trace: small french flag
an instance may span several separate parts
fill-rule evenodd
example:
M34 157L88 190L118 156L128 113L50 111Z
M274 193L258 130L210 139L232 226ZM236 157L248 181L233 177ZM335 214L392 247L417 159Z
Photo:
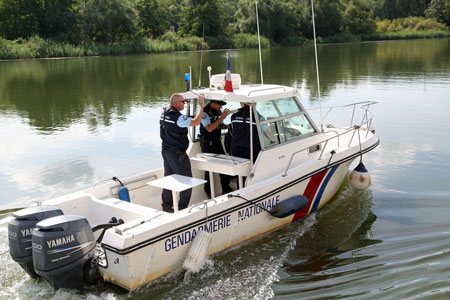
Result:
M229 57L227 54L227 68L225 76L225 83L224 90L227 92L233 92L232 82L231 77L231 69Z

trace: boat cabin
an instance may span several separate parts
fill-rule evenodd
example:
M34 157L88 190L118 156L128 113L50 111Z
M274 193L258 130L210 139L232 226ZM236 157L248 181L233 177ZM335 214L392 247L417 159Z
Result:
M316 135L319 130L300 102L298 91L294 88L277 85L240 85L240 82L233 82L234 92L228 93L223 90L220 85L212 88L198 89L182 94L186 100L191 100L187 108L187 114L194 115L198 110L197 97L201 94L205 96L205 105L211 100L220 100L228 103L221 109L228 108L231 112L223 122L230 125L232 115L246 103L250 108L250 124L256 124L256 131L253 130L254 126L250 126L250 136L256 135L259 139L249 138L251 154L250 159L242 159L240 163L236 163L236 157L231 153L223 155L201 153L199 142L199 126L190 127L190 137L192 144L188 151L191 160L193 173L196 169L231 175L238 175L240 180L246 176L246 183L240 183L236 188L247 186L282 171L279 167L286 168L287 162L295 151L299 150L306 144L302 141ZM252 142L259 141L261 150L259 153L253 153L253 148ZM239 170L227 170L231 160ZM313 152L320 150L320 145L307 149ZM227 130L223 130L222 137L223 142ZM302 155L296 155L295 160L301 159ZM306 150L305 155L309 155ZM247 165L246 169L242 165ZM219 76L223 79L223 75Z
M208 90L199 90L195 93L200 93L204 92L206 103L210 100L220 100L228 102L224 108L230 109L232 113L236 111L245 103L251 107L250 115L252 120L251 122L256 122L258 130L256 134L260 137L261 149L264 150L276 146L288 143L317 133L318 129L313 122L301 104L296 91L293 88L273 85L263 87L260 85L251 85L249 86L243 86L239 91L235 90L236 95L228 95L223 91L215 91L218 93L213 93ZM189 109L194 112L198 110L196 101L192 101ZM194 141L196 141L199 132L198 127L194 127L193 130ZM198 96L188 92L184 94L186 99L192 99L192 96ZM274 137L269 139L268 134L262 134L268 130ZM230 123L231 115L227 117L224 123ZM284 95L280 95L280 91L284 91Z

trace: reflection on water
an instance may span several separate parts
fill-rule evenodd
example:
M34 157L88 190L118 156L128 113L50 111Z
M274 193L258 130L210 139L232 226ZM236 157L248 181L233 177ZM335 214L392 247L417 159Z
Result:
M94 130L98 125L111 126L114 119L124 120L130 115L131 107L154 104L166 99L174 91L184 90L182 77L189 65L193 66L194 81L197 85L200 53L189 53L54 60L10 62L2 62L0 72L2 83L0 87L0 111L26 118L30 126L42 132L64 130L80 120ZM342 46L324 45L318 48L320 60L321 90L326 98L339 85L353 85L368 78L384 81L389 81L389 85L400 75L401 80L428 80L439 77L447 72L450 66L448 39L439 40L409 41L374 43L359 43ZM266 49L263 54L265 82L300 86L303 81L315 99L316 88L315 67L313 57L313 46L302 48L280 48ZM241 74L244 82L260 83L258 58L254 50L232 51L232 71ZM207 52L203 54L204 66L211 65L214 73L222 73L225 69L224 52ZM207 84L207 72L202 72L203 85Z
M303 299L318 299L321 292L326 296L330 287L336 285L341 281L341 277L358 276L360 272L369 270L377 266L364 261L377 257L376 253L360 253L360 249L370 249L371 246L383 242L372 237L371 227L377 218L371 210L372 202L372 194L370 190L362 192L353 190L346 182L337 196L331 203L318 212L316 217L317 221L312 228L305 233L301 240L291 252L287 261L280 271L282 275L279 282L273 284L277 296L297 295L301 294ZM367 264L364 268L355 267L359 264Z
M381 140L380 146L362 158L372 175L372 185L367 192L355 192L346 184L334 200L314 215L279 231L209 258L200 273L185 276L182 272L176 272L129 294L109 285L100 284L83 291L53 291L45 282L32 280L9 258L7 240L7 212L0 214L0 279L3 288L0 292L0 298L51 299L180 299L248 299L335 299L339 298L366 299L446 299L450 297L449 220L450 143L448 139L450 102L450 39L425 40L318 46L322 104L329 106L368 100L379 101L372 109L376 131ZM22 207L38 201L76 191L113 176L123 177L162 166L158 125L161 108L172 92L185 90L184 73L193 65L193 84L197 84L200 52L80 59L0 62L0 180L2 187L0 209ZM278 83L300 88L304 105L309 108L318 108L313 47L264 49L263 56L265 83ZM259 60L256 50L234 50L230 52L232 73L240 73L244 82L259 82ZM225 50L203 53L203 67L211 65L215 74L225 72ZM326 124L340 125L348 119L348 113L333 112ZM209 84L205 70L202 74L202 85Z

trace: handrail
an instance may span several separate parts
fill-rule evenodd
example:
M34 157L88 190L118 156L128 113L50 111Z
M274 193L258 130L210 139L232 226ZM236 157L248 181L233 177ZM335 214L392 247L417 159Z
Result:
M338 133L337 135L321 141L313 145L309 145L309 146L297 151L292 153L287 166L282 176L283 177L287 176L287 173L291 166L292 162L294 158L297 154L305 151L315 146L325 144L322 146L322 150L317 160L321 160L324 155L325 148L330 140L337 139L338 143L338 149L339 147L339 137L345 134L349 134L352 130L353 132L352 136L348 144L348 148L352 142L356 132L359 128L365 124L367 128L366 138L367 138L373 118L373 114L369 109L370 105L378 103L374 101L367 101L363 102L355 103L349 105L341 106L339 107L345 107L352 106L356 107L356 105L361 104L368 103L360 108L365 110L364 115L359 125L354 125L350 124L351 128L341 133ZM352 122L353 124L354 113L353 111L352 118ZM335 151L333 148L330 152ZM370 112L370 118L368 117ZM330 131L336 133L336 131Z
M143 220L139 218L126 223L132 223L131 225L122 228L114 227L114 231L116 234L123 235L125 232L135 228L145 223L151 222L153 220L166 215L167 214L162 212L148 217Z
M370 106L379 103L375 101L370 100L372 101L367 101L357 102L349 104L336 106L324 107L321 108L324 109L328 109L328 110L321 120L323 122L331 111L338 108L344 108L353 106L352 116L350 124L350 126L352 126L354 117L354 113L356 109L357 104L362 106L360 108L362 109L369 110ZM319 110L319 108L310 108L307 110L311 111L315 110ZM361 105L362 104L366 104L365 105Z
M327 131L332 133L336 133L336 135L338 142L337 140L338 148L340 147L339 132L337 131L328 129Z
M353 128L351 128L340 134L321 141L315 144L314 144L292 153L288 164L282 176L284 177L287 176L287 172L289 169L295 155L297 155L297 154L307 150L312 147L325 143L325 144L322 148L322 150L319 156L318 160L321 160L328 141L334 139L339 138L339 136L346 134L352 131L352 130L356 130Z
M277 89L283 89L283 92L286 92L286 88L284 86L281 86L277 87L266 88L250 91L247 95L248 98L252 93L257 92L272 90Z
M214 204L217 204L217 202L216 198L210 198L212 199L208 199L196 204L192 205L189 209L189 213L191 213L194 208L199 208L201 210L205 209L210 202L214 202ZM203 207L198 207L201 205L203 205Z
M363 106L368 106L379 103L377 101L369 100L368 101L364 101L352 103L344 105L331 106L323 107L322 108L322 109L327 108L332 108L330 109L337 108L342 108L356 105L363 104L367 104ZM308 110L318 110L321 108L317 108L318 107L314 108L308 108ZM362 105L361 107L363 107Z

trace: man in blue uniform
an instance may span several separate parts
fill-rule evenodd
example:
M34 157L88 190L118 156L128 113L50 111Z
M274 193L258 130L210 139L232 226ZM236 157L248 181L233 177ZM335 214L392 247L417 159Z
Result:
M232 155L250 159L250 107L247 103L242 103L242 107L231 116L232 134L231 149ZM255 120L255 114L253 114L252 119L253 152L253 162L255 162L261 149L261 145ZM261 126L261 131L267 138L274 142L278 141L266 124ZM258 113L257 115L260 122L266 119Z
M243 104L243 107L239 109L236 113L232 114L231 118L232 130L232 134L231 149L232 155L244 158L250 159L250 116L249 112L250 106L247 104ZM261 145L259 140L258 133L255 121L255 116L253 113L252 124L253 146L253 160L255 161L261 149Z
M200 143L202 152L206 153L225 154L221 141L221 129L225 129L229 127L221 122L230 114L229 108L221 112L221 107L227 103L225 101L215 100L211 100L204 108L203 119L200 128ZM220 178L223 194L231 192L233 190L229 187L230 181L230 177L224 174L220 174ZM210 198L210 193L209 172L205 172L205 179L207 182L204 187L206 193Z
M199 96L198 100L199 104L199 110L194 118L180 114L184 108L185 100L181 94L173 94L170 99L170 108L165 108L160 118L160 136L162 140L162 155L164 162L164 176L168 176L173 174L177 174L192 177L190 161L186 151L189 145L188 134L188 126L196 126L200 124L202 120L203 114L204 96ZM163 189L162 196L162 207L165 212L173 212L173 202L171 190ZM188 189L180 193L179 207L180 211L189 205L192 189Z

